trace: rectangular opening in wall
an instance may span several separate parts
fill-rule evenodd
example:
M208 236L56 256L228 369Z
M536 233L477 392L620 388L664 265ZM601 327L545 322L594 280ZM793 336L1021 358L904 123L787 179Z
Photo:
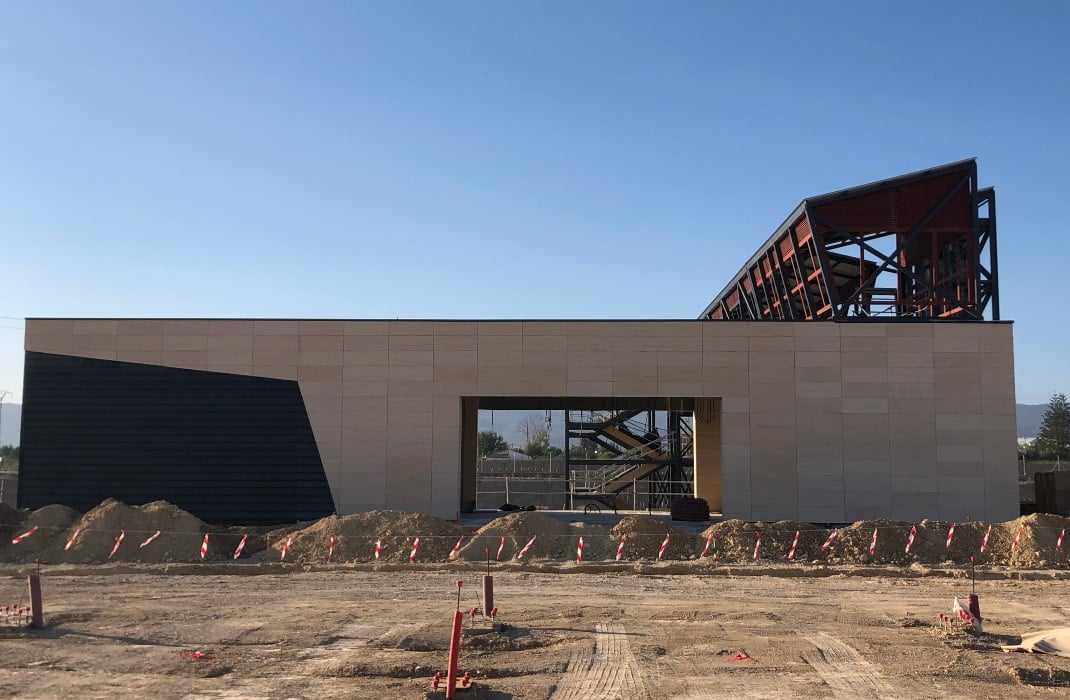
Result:
M502 507L591 510L667 510L675 497L695 495L700 483L696 477L696 402L703 402L704 416L716 415L719 405L704 399L670 397L467 397L464 404L462 492L462 511L496 510ZM705 424L706 447L701 488L720 505L720 442Z

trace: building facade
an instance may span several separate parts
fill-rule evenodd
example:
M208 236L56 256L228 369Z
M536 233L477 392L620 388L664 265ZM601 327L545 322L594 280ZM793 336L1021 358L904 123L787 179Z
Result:
M867 518L1009 519L1017 515L1012 325L997 322L491 321L28 319L20 503L31 507L58 500L83 508L111 495L136 501L164 498L215 520L312 516L393 507L454 519L474 491L476 414L481 399L550 407L595 406L611 410L637 405L695 411L695 491L728 517L836 522Z

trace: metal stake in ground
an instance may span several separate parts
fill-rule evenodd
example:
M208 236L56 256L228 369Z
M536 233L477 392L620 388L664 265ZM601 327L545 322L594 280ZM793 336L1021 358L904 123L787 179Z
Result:
M494 609L494 599L493 578L490 572L490 551L487 547L487 573L482 578L482 608L484 615L488 615L490 610Z
M44 627L40 578L40 559L37 559L37 573L31 573L28 577L28 583L30 603L31 620L30 625L32 628L39 629Z

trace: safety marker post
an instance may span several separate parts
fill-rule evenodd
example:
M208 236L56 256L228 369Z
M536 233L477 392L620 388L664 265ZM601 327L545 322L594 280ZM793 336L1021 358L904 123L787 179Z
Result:
M327 557L327 563L331 563L331 561L335 544L335 538L332 534L329 541L329 549Z
M790 560L794 560L795 555L800 536L800 531L796 531L794 536L793 541L786 559Z
M868 552L870 557L874 555L876 547L878 535L878 530L875 528L872 536Z
M517 555L517 560L521 559L525 556L536 541L537 535L533 535L533 536Z
M81 528L75 529L75 531L67 541L64 548L64 551L68 551L75 542L82 531Z
M1056 550L1061 551L1064 538L1065 534L1065 527L1061 531L1056 544Z
M414 563L416 558L418 548L420 540L420 538L416 537L413 542L408 560L410 564Z
M139 545L139 548L143 548L145 547L159 537L161 533L158 529L155 533L145 540Z
M660 547L658 553L657 560L661 561L664 553L669 543L670 539L670 533L666 533L665 538Z
M202 560L206 558L207 552L208 551L209 533L205 533L200 549L200 557Z
M494 602L493 577L490 572L490 551L488 547L486 550L487 560L487 573L482 576L482 596L481 601L484 611L496 610Z
M35 525L27 531L15 537L11 540L11 544L13 545L17 544L34 534L38 530L39 526Z
M576 562L580 563L582 562L583 544L583 539L581 535L578 541L577 549Z
M983 553L986 551L989 539L992 529L992 525L989 525L983 538L980 548L980 552Z
M1011 551L1014 552L1018 547L1020 539L1024 531L1025 527L1026 526L1022 525L1019 530L1012 543Z
M452 560L457 557L461 544L464 540L464 536L462 534L450 552L448 556L448 560Z
M381 549L381 539L376 539L374 546L374 559L379 561Z
M622 557L623 552L627 537L626 535L622 535L616 553L615 561L620 561Z
M40 575L39 571L28 575L28 582L31 620L30 627L37 629L44 628ZM39 570L40 563L39 558L37 562Z
M753 553L753 559L757 560L759 556L759 551L761 543L761 535L760 531L756 531L756 541Z
M450 700L457 695L457 658L460 654L461 648L461 629L464 625L464 613L458 610L454 614L454 626L449 636L449 659L446 669L446 700ZM457 596L460 597L460 581L458 581L457 590Z
M115 554L119 547L125 536L125 530L121 530L119 535L116 540L114 545L108 557L109 559Z
M834 528L829 535L821 547L821 551L826 551L831 545L838 533L838 529Z
M707 539L703 549L700 555L700 559L705 557L710 547L713 540L713 536L711 534Z
M952 523L949 529L946 541L946 549L950 548L953 538L956 526L956 524Z
M504 536L500 538L500 543L495 557L495 561L500 561L501 556L505 545L505 538Z
M234 560L238 559L241 555L245 545L248 539L248 534L245 534L240 541L233 555Z
M905 553L909 554L911 549L913 545L917 534L916 527L912 524L905 549Z
M292 536L287 538L287 539L282 549L280 557L280 561L284 561L292 543Z

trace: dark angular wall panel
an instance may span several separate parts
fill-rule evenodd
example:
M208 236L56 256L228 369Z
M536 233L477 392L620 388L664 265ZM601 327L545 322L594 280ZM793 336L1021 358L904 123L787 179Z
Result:
M134 505L164 499L210 522L279 523L318 518L335 512L333 502L297 382L255 377L30 352L26 352L18 506L33 508L57 502L84 512L110 496Z

